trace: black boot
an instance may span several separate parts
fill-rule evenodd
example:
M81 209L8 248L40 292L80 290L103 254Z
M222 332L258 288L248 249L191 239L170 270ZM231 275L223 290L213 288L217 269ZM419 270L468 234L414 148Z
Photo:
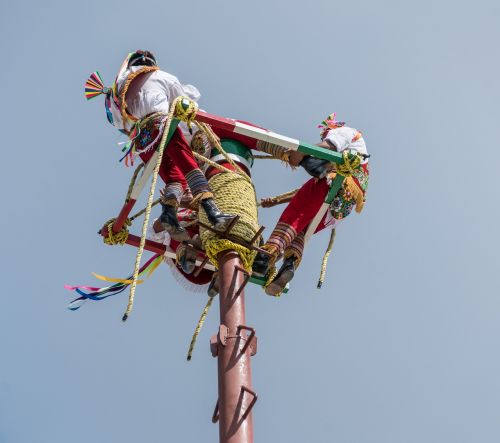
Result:
M283 291L288 283L293 279L295 271L295 263L297 259L295 256L288 257L290 258L285 259L277 275L265 290L267 295L275 296L279 296Z
M197 251L193 248L185 244L180 247L182 248L178 256L178 263L183 271L187 274L191 274L195 270L196 266L196 261Z
M191 239L185 228L181 227L177 218L177 210L174 206L170 205L166 205L162 204L162 213L160 217L160 221L162 225L165 229L171 236L174 240L182 242Z
M255 276L264 277L268 273L271 261L271 256L258 252L253 262L252 267L252 272Z
M210 222L215 228L220 230L224 230L235 217L235 215L222 213L217 206L212 197L207 199L201 200L200 204L205 211Z
M329 165L331 161L319 159L310 156L306 154L299 164L301 166L312 176L317 178L321 178L325 176Z

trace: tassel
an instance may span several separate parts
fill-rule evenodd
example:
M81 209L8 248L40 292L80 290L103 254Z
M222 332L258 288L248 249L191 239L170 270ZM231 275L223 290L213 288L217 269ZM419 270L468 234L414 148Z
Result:
M365 195L363 191L360 187L357 181L352 177L347 177L344 182L344 188L347 193L350 194L351 198L356 204L355 209L357 213L361 212L364 206L365 200Z
M94 98L102 94L106 94L111 90L103 85L104 83L98 71L94 71L87 80L85 84L85 96L87 100Z

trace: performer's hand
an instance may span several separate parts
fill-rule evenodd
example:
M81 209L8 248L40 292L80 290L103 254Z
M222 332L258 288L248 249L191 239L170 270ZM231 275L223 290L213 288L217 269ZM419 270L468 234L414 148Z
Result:
M261 207L266 208L272 207L276 205L276 204L273 198L271 197L267 197L269 198L265 198L261 199L260 203Z
M299 164L305 169L308 174L314 177L319 178L323 178L326 174L330 165L330 161L326 160L315 158L309 155L306 155Z
M98 232L98 234L102 235L103 237L107 237L108 235L108 226L105 224Z

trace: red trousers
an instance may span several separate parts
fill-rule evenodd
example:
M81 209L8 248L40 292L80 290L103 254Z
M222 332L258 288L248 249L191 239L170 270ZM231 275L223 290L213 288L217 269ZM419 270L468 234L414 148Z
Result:
M329 189L326 178L318 180L313 177L302 186L286 207L266 244L278 257L283 256L286 258L290 256L294 256L299 259L296 265L297 267L302 257L305 244L305 233L308 226L312 221L320 209L325 199ZM317 232L325 228L324 217L314 232Z
M181 130L177 128L173 135L164 152L159 172L160 176L166 184L173 182L177 182L182 184L183 189L187 188L185 176L194 169L198 169L198 166L192 154L192 152ZM152 148L150 151L140 154L141 159L146 163L152 156L156 150Z
M311 177L299 190L289 203L283 212L278 222L285 223L293 228L298 234L306 229L318 212L322 205L329 191L329 187L325 178L318 180ZM324 228L321 222L315 233Z

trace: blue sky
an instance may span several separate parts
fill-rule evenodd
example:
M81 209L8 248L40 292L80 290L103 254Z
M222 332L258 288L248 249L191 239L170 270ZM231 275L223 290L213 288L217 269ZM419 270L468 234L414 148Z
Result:
M339 229L323 290L314 289L328 235L325 231L312 240L289 295L274 300L254 286L247 293L247 320L258 331L259 351L253 359L253 380L260 398L253 412L257 442L380 443L488 443L500 440L498 414L500 399L500 303L495 277L498 270L498 180L494 169L499 137L499 3L491 1L463 2L330 1L172 2L91 1L80 4L51 0L45 2L23 1L1 5L0 30L4 162L1 177L4 198L2 267L5 272L0 323L0 443L217 441L217 427L209 421L217 398L216 363L209 353L208 338L217 330L217 308L210 313L191 362L185 362L186 349L206 298L178 287L165 266L138 289L134 313L125 325L120 320L126 304L126 294L70 312L64 308L73 295L63 289L64 284L96 284L90 272L123 277L133 268L134 248L104 246L95 232L120 209L132 171L118 164L120 136L106 123L103 106L98 99L85 103L82 85L95 68L110 84L125 54L144 47L155 52L162 68L201 89L201 106L210 113L247 120L301 140L318 141L317 124L331 112L363 132L371 157L372 173L366 208L361 215L352 214ZM254 177L259 197L285 192L304 182L308 175L268 162L255 164ZM282 208L261 211L261 223L271 229Z

